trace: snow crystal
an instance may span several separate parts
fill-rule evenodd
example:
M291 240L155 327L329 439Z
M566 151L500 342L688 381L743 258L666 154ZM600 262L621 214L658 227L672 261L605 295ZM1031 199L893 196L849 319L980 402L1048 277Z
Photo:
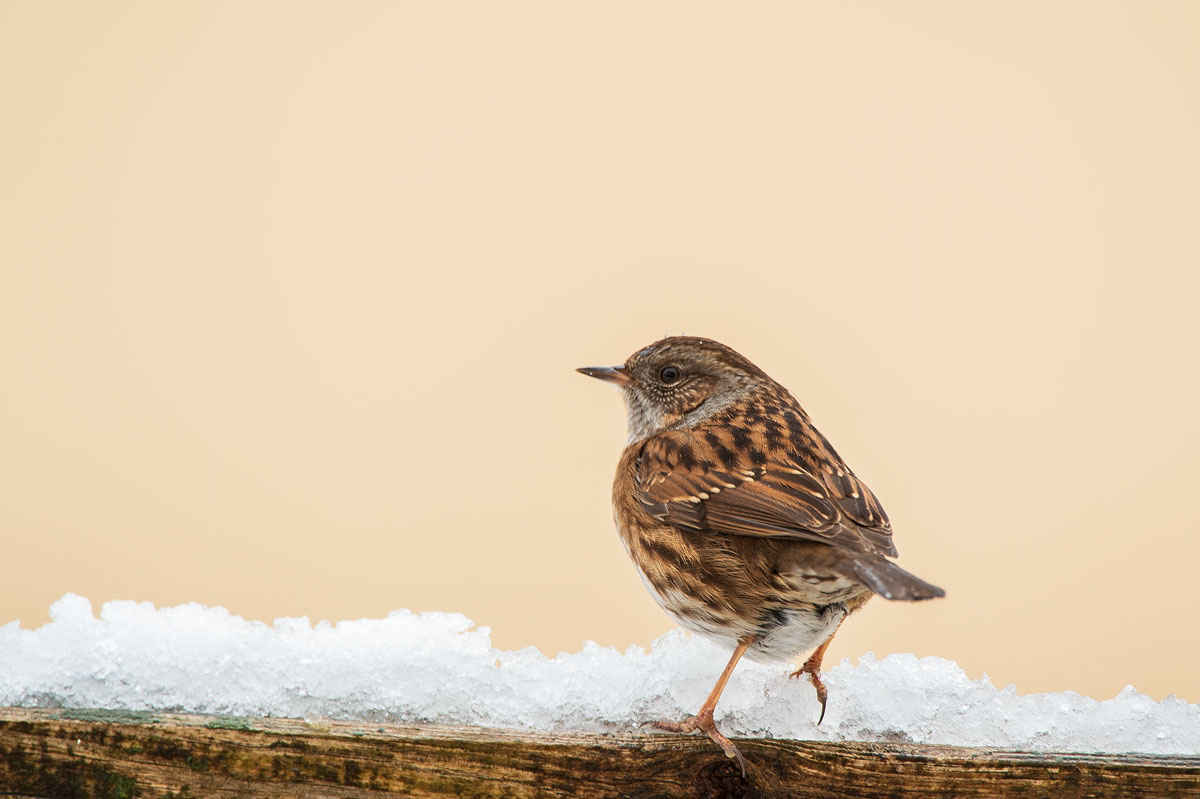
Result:
M385 618L312 624L305 618L282 618L271 625L245 620L221 608L190 604L159 609L147 602L106 602L97 620L87 599L69 593L51 607L52 622L36 630L23 630L16 621L0 627L0 706L59 706L372 721L423 722L562 731L618 732L655 719L679 719L699 708L729 656L721 647L677 630L662 637L647 651L633 646L624 653L588 642L578 653L546 657L533 648L507 652L491 647L490 633L460 614L393 612ZM1158 703L1128 687L1111 700L1097 701L1073 692L1019 696L1012 687L997 689L985 678L972 681L953 661L899 653L880 660L866 654L855 667L845 660L824 675L830 698L825 722L817 728L818 705L808 680L788 680L786 667L741 662L718 705L717 721L728 734L815 740L878 740L1039 750L1200 754L1200 707L1172 697Z

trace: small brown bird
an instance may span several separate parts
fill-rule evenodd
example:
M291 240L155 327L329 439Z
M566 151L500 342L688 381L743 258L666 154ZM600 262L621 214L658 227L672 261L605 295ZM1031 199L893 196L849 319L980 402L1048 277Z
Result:
M827 692L820 678L821 658L842 622L876 593L890 600L916 601L943 596L945 591L918 578L887 559L896 555L890 523L879 502L819 432L790 392L741 355L716 341L691 337L668 337L637 352L620 367L583 367L576 371L620 386L626 403L629 437L618 466L612 493L618 533L656 602L685 628L734 648L732 656L700 711L680 722L659 722L661 728L685 733L702 730L745 770L744 757L714 723L713 712L724 687L742 655L756 661L787 661L812 653L792 676L810 675L824 714Z

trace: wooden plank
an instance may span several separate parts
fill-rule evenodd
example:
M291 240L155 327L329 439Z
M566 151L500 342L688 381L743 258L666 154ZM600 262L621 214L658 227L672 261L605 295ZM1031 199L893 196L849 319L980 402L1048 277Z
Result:
M748 780L705 738L664 734L572 735L425 726L339 722L315 723L289 719L240 719L190 715L0 708L0 795L39 797L101 797L108 799L206 797L544 797L799 797L1106 797L1200 797L1200 757L1040 753L902 744L812 742L748 739L737 742L750 763Z

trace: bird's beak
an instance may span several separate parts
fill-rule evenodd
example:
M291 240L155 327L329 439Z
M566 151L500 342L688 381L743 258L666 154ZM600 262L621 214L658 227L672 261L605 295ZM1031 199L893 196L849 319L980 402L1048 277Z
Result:
M622 387L628 386L633 380L624 366L619 366L611 367L605 366L603 367L580 367L576 371L585 375L616 384Z

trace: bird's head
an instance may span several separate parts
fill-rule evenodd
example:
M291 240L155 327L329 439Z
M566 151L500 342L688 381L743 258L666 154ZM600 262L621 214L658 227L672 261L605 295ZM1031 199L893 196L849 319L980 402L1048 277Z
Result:
M622 366L578 368L579 372L617 385L622 391L627 406L629 441L639 441L667 429L684 429L696 426L719 411L743 400L758 390L774 383L765 373L731 348L709 339L682 336L665 338L636 352Z

